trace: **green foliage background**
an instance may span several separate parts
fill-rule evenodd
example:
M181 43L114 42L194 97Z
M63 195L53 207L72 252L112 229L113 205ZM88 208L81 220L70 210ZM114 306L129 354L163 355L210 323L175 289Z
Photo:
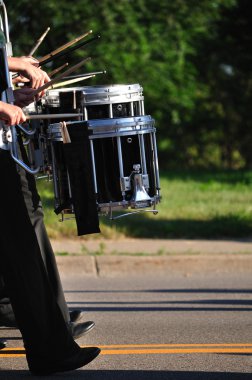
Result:
M72 2L65 0L57 1L14 0L6 2L9 17L11 37L15 55L25 55L48 26L52 28L36 55L41 56L90 29L101 35L101 40L75 52L68 60L70 64L76 63L81 57L92 56L93 60L84 70L88 71L106 69L107 75L97 77L84 85L126 83L140 83L144 89L146 113L151 115L156 119L158 134L159 157L162 167L199 167L250 168L252 164L252 127L251 123L252 59L251 47L252 37L252 14L249 0L116 0L76 0ZM46 69L50 70L65 62L58 60Z

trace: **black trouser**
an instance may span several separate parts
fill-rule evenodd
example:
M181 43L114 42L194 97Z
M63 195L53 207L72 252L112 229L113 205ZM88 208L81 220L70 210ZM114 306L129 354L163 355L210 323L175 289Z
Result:
M16 165L8 152L0 150L0 174L1 178L0 191L1 224L0 239L0 261L1 269L15 315L16 320L24 341L28 363L31 367L41 362L45 366L53 361L64 358L79 350L78 346L74 341L67 327L57 302L46 272L34 228L30 220L26 205L24 201L19 175L17 174Z
M70 319L68 308L65 299L58 271L54 254L45 228L43 217L43 212L40 198L37 190L34 176L28 173L20 167L18 171L20 177L22 194L24 199L31 223L35 231L42 256L50 282L60 308L63 314L65 321L68 323ZM5 288L2 280L0 276L0 321L2 316L5 321L10 321L10 323L15 323L12 307L8 296L8 292ZM21 142L20 147L22 159L29 165L27 155Z

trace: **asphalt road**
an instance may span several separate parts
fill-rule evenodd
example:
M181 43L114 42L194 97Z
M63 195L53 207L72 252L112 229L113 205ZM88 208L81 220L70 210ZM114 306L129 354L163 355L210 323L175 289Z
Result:
M115 380L119 379L136 380L185 380L197 380L252 379L252 280L250 274L219 273L159 276L127 277L106 278L89 276L75 277L63 276L63 283L69 307L86 309L86 320L95 320L96 328L87 335L78 340L79 345L94 345L102 347L102 354L92 363L80 370L46 378L102 380ZM0 329L0 337L8 338L8 348L17 348L12 357L8 357L8 351L4 350L0 351L0 380L33 378L27 370L25 358L16 355L23 354L21 338L17 330Z

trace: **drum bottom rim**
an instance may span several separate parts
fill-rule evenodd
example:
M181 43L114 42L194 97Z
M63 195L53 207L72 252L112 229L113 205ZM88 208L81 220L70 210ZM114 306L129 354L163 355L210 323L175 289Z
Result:
M112 212L116 211L120 211L129 209L136 210L147 209L152 207L161 202L161 195L156 195L152 197L151 197L150 201L140 202L138 202L139 206L140 207L134 207L134 204L132 207L132 203L129 199L129 201L119 201L104 203L97 203L98 209L98 213L100 216L103 215L107 215ZM67 208L67 209L62 209L61 214L67 215L73 215L74 213L74 209Z

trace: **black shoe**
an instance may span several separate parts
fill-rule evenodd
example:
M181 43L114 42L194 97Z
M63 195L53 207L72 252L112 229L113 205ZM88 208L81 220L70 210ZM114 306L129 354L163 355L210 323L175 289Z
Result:
M96 324L92 321L86 321L88 322L76 323L71 323L70 326L71 332L74 339L78 339L79 338L85 334L92 330L95 325Z
M81 310L74 309L76 310L69 311L70 317L70 321L75 323L76 322L81 320L84 316L84 312Z
M49 375L57 372L61 372L74 370L86 365L96 358L99 354L101 350L97 347L90 347L88 348L80 348L80 351L79 351L68 358L64 360L56 362L47 367L39 368L35 368L31 366L30 367L30 371L35 375ZM40 364L43 365L43 363Z
M6 347L6 342L1 340L0 343L0 349L2 349Z

